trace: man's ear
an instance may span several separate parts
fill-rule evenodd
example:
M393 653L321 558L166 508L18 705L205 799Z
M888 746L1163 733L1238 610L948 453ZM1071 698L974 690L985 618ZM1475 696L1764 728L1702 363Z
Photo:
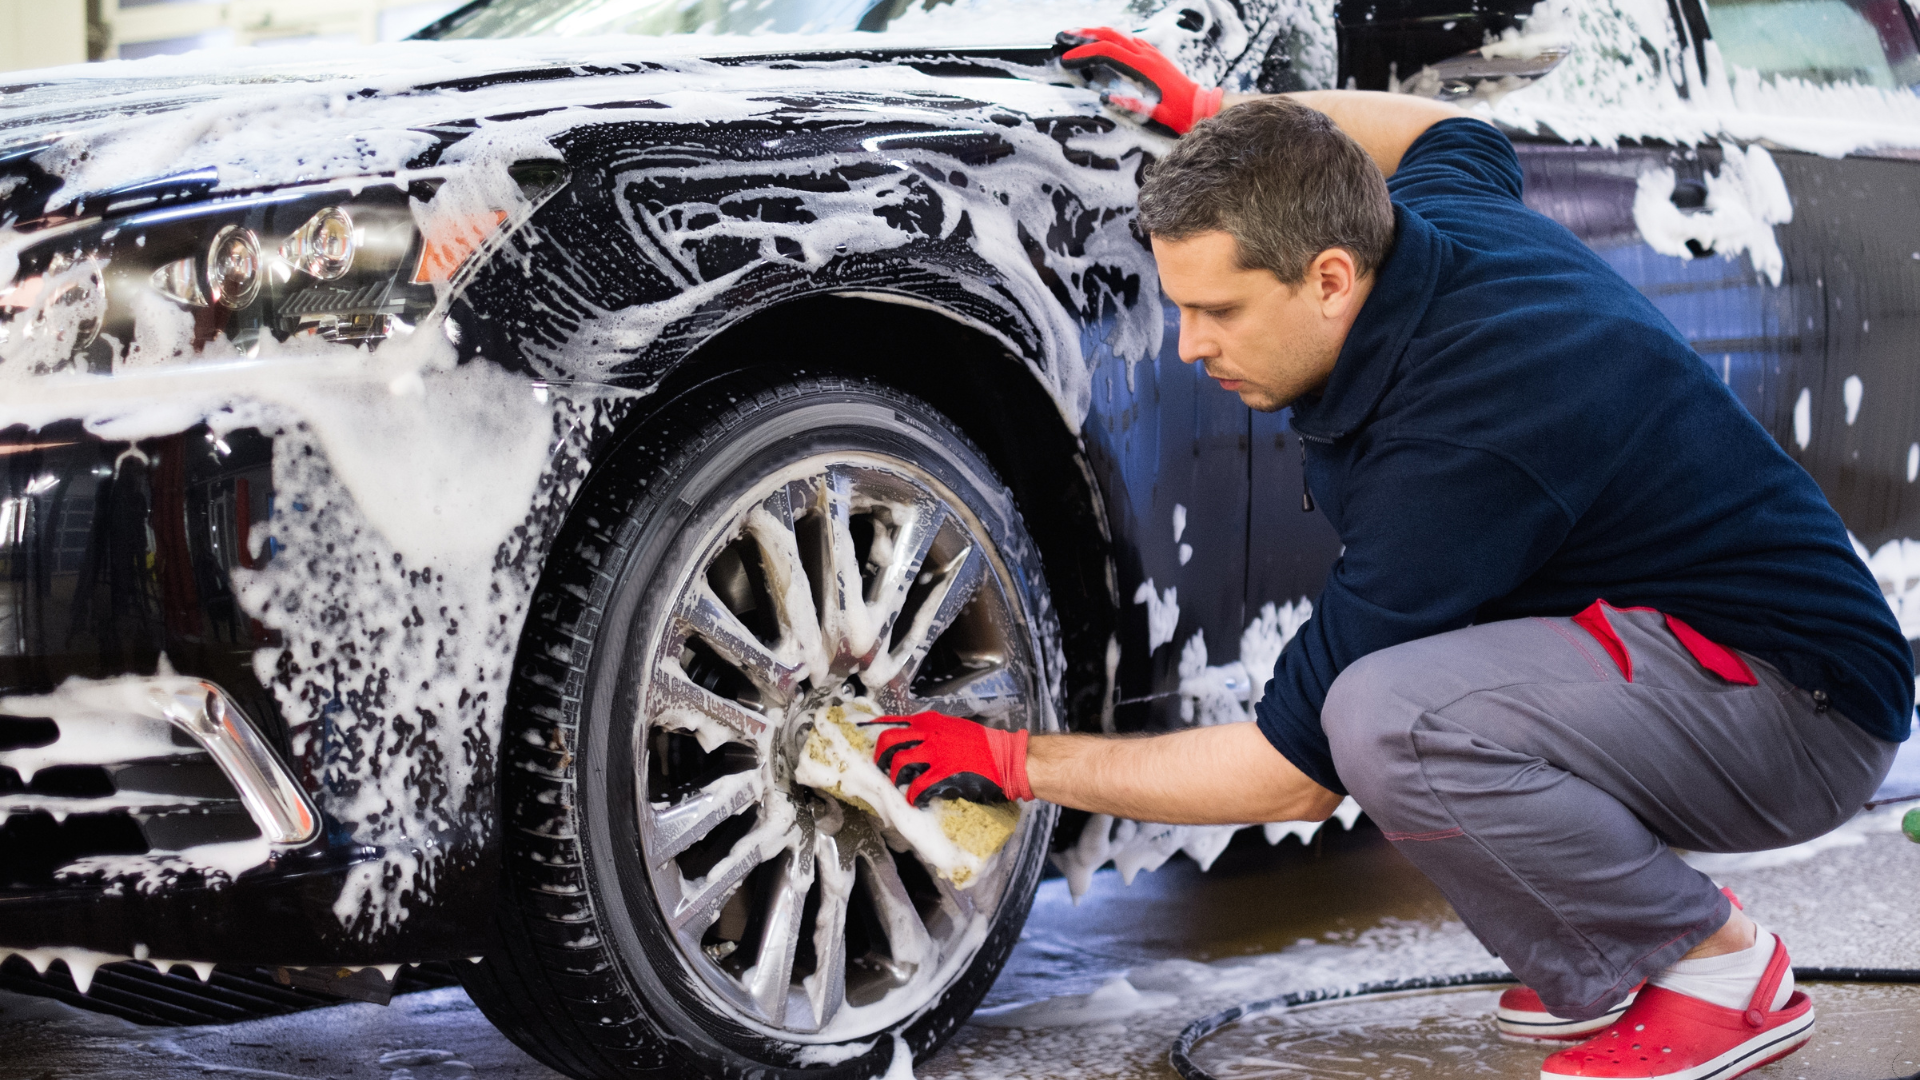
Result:
M1334 247L1322 251L1308 267L1307 279L1326 317L1336 318L1343 314L1354 300L1359 277L1357 265L1352 253L1343 247Z

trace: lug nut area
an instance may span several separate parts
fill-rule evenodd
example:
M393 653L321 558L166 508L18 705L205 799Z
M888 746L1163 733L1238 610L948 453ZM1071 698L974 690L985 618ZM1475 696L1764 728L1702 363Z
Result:
M838 800L851 802L856 808L872 814L870 804L845 790L833 778L871 765L877 730L866 725L886 712L869 698L845 696L846 687L813 707L800 711L783 738L783 748L796 783L813 788ZM814 766L831 766L831 774L803 764L810 760ZM825 737L829 730L839 737Z

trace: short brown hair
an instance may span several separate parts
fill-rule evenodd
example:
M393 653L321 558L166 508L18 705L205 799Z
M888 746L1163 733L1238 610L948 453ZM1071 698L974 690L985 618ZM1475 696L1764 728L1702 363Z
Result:
M1151 168L1139 196L1139 220L1150 233L1166 240L1182 240L1204 232L1223 231L1235 238L1241 268L1271 270L1284 284L1299 285L1314 257L1334 246L1350 251L1362 275L1375 270L1391 252L1395 219L1384 178L1374 161L1324 114L1277 96L1239 105L1199 124Z

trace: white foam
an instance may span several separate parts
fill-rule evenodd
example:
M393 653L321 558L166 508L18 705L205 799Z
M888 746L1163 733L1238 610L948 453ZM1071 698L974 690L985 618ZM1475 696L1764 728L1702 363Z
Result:
M1176 586L1169 586L1162 592L1155 590L1154 580L1150 577L1136 589L1133 600L1134 604L1145 604L1148 608L1148 639L1150 652L1172 640L1177 627L1179 616L1178 592Z
M1222 665L1210 665L1204 631L1198 631L1183 645L1178 670L1181 719L1195 726L1251 721L1263 687L1286 644L1312 614L1312 603L1304 597L1292 602L1263 604L1260 614L1242 631L1238 659ZM1238 825L1193 826L1146 823L1094 814L1071 848L1051 854L1051 860L1062 872L1076 901L1090 886L1093 873L1111 860L1127 885L1141 872L1155 870L1177 853L1185 853L1206 871L1242 827ZM1267 843L1276 844L1289 835L1310 842L1325 822L1284 822L1261 825ZM1333 814L1349 830L1362 810L1349 796ZM1142 588L1142 595L1150 595L1150 582Z
M55 960L65 964L79 992L85 994L89 992L93 977L100 966L131 959L127 956L74 947L48 947L32 949L13 949L0 951L0 955L17 955L28 961L38 973L44 974Z
M797 1062L802 1065L827 1066L840 1064L870 1052L875 1044L874 1039L863 1042L858 1041L838 1044L808 1044L796 1048L793 1055Z
M0 764L16 770L26 783L42 768L66 765L102 765L148 758L163 758L203 752L199 746L176 744L173 724L154 715L153 695L198 694L198 680L169 676L162 658L163 671L155 676L127 676L98 680L71 675L53 691L38 695L0 696L0 715L52 719L60 729L56 740L47 745L0 751Z
M1114 1023L1141 1013L1171 1007L1181 1000L1175 994L1157 991L1141 992L1124 975L1112 979L1091 993L1058 997L1017 1007L976 1011L968 1022L979 1026L993 1028L1062 1028Z
M60 866L54 876L64 880L88 880L107 890L130 890L149 895L177 883L184 875L197 875L202 887L216 889L230 884L244 872L265 863L272 854L271 843L261 836L252 839L199 845L176 851L157 849L138 855L87 856ZM140 796L149 805L155 801L153 795Z
M1197 631L1184 647L1179 669L1182 720L1204 725L1255 719L1253 711L1285 645L1312 614L1312 603L1304 597L1294 602L1264 604L1258 616L1243 631L1239 645L1239 658L1221 665L1210 665L1203 632Z
M1920 540L1909 538L1889 540L1870 554L1858 538L1848 534L1856 552L1874 576L1900 624L1903 634L1910 640L1920 640Z
M1834 849L1864 845L1871 833L1899 831L1906 805L1894 805L1860 813L1839 828L1800 844L1757 852L1725 853L1681 852L1682 857L1689 865L1710 876L1782 866L1806 861Z
M1774 236L1774 226L1792 221L1791 200L1775 163L1764 147L1757 145L1745 149L1723 146L1724 158L1718 171L1705 174L1707 193L1705 207L1697 212L1685 213L1672 202L1676 181L1674 169L1661 166L1640 176L1633 205L1634 220L1641 235L1656 252L1686 259L1694 258L1689 241L1729 260L1745 252L1756 270L1778 286L1784 269L1784 259Z
M893 1041L893 1051L888 1069L880 1080L915 1080L912 1052L902 1036L897 1034L892 1037Z
M1911 93L1849 83L1823 85L1789 77L1769 77L1723 62L1715 42L1705 42L1706 70L1702 72L1692 49L1682 46L1665 0L1541 0L1526 23L1529 34L1555 34L1574 44L1571 55L1538 83L1475 106L1477 113L1528 134L1549 131L1568 141L1614 146L1624 139L1659 140L1681 145L1697 145L1720 140L1759 143L1834 157L1861 150L1920 147L1920 99ZM1691 89L1685 98L1679 91L1683 83Z
M1478 48L1481 55L1488 58L1521 59L1533 59L1551 51L1575 45L1572 35L1560 29L1548 29L1525 33L1517 27L1509 27L1497 38L1489 41Z

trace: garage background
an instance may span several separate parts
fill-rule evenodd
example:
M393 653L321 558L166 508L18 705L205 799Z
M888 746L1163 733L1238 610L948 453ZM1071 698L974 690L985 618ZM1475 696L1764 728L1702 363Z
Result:
M245 0L224 3L205 0L0 0L0 72L107 59L140 57L213 48L319 46L333 43L354 44L400 39L460 5L458 0Z

